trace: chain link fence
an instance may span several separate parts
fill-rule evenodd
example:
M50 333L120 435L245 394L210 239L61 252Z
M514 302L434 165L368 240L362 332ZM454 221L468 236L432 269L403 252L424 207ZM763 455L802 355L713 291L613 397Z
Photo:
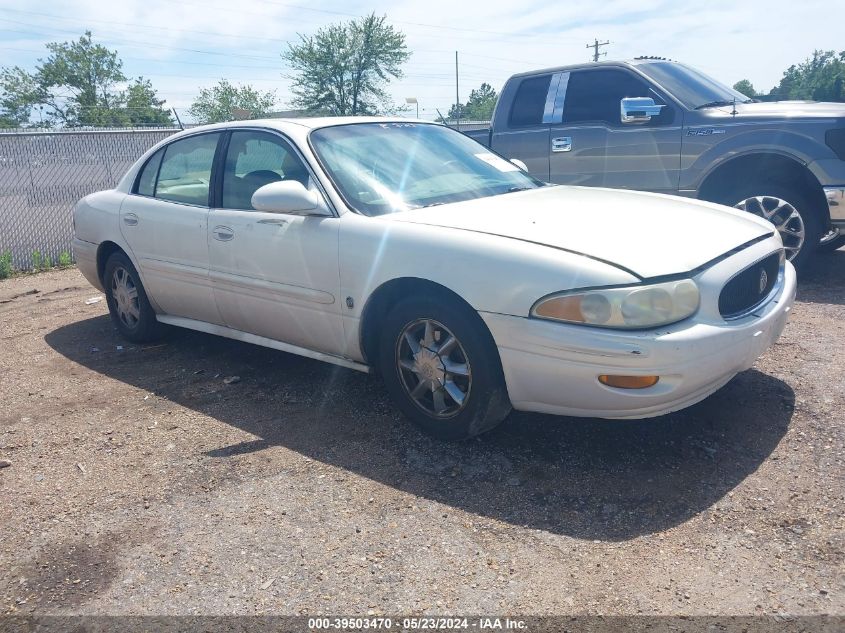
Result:
M72 255L72 210L77 201L89 193L113 187L136 159L157 142L178 131L174 128L135 129L55 130L24 130L0 132L0 255L10 251L13 268L27 270L37 266L33 259L57 263L63 252ZM462 121L459 130L464 131L486 127L490 122ZM450 127L456 127L456 121L446 121Z
M34 252L38 258L56 263L62 253L72 254L72 208L78 200L92 192L113 187L137 158L157 142L179 130L166 128L162 129L103 129L79 131L29 130L0 132L0 254L10 251L14 268L24 270L33 268Z

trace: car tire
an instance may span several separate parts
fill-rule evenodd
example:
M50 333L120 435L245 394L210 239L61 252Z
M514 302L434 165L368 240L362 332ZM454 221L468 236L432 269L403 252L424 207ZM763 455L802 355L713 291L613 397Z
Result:
M162 329L150 304L138 272L128 257L123 252L116 252L109 257L104 268L103 284L112 321L122 336L133 343L143 343L155 340L161 336Z
M400 301L390 312L384 321L379 344L379 368L389 393L400 410L423 431L441 440L461 440L481 434L495 427L507 416L511 409L497 348L483 321L473 309L451 297L411 298Z
M784 242L787 257L799 271L806 266L818 249L823 230L821 219L818 213L814 210L812 200L800 187L771 182L749 183L733 190L717 202L753 213L770 221L776 226ZM800 241L795 232L799 227L802 232L799 249L793 250ZM798 214L790 219L793 210Z

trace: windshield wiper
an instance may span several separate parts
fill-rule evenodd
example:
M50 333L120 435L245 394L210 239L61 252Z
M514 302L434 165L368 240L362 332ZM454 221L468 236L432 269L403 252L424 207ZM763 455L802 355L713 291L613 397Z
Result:
M717 100L705 103L694 108L696 110L713 107L730 106L736 103L740 103L744 104L756 102L757 100L748 98L748 99L740 101L728 100Z
M695 110L705 109L705 108L725 106L733 105L734 101L730 100L715 100L695 107Z

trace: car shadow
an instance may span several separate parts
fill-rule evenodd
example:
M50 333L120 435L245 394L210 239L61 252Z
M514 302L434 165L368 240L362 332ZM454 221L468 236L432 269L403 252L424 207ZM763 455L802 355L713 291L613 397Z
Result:
M421 434L396 412L378 378L288 354L199 333L176 331L161 346L131 347L119 338L106 315L59 327L45 335L46 342L60 354L103 375L137 387L252 434L255 439L205 452L209 458L224 460L277 445L422 498L507 523L585 539L623 540L672 528L716 504L749 475L771 454L788 428L796 397L785 382L755 370L743 372L716 394L685 411L645 421L614 421L568 418L514 412L499 428L479 438L459 443L442 443ZM239 383L225 385L222 377L240 375ZM104 351L92 354L93 345Z
M801 301L823 304L845 305L845 248L825 253L818 253L808 268L799 275L797 299Z

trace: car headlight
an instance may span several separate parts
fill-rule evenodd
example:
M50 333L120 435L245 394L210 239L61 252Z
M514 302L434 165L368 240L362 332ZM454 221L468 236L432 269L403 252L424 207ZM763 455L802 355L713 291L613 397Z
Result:
M700 293L694 281L689 279L640 286L574 291L547 296L536 303L530 312L533 317L573 323L615 328L640 329L656 327L680 321L694 314L699 307Z

